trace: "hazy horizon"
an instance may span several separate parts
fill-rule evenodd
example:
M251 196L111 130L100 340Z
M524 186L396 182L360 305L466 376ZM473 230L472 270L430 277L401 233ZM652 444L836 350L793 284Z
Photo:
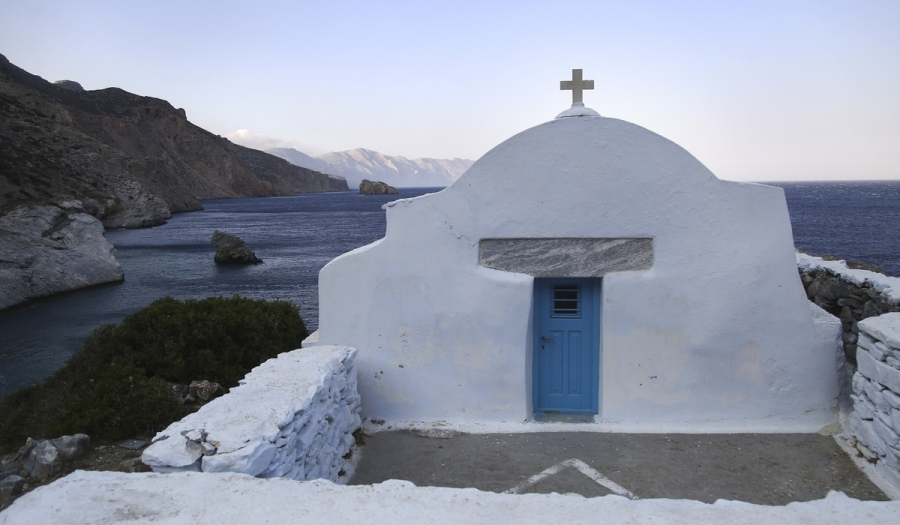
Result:
M16 65L49 81L72 79L90 90L116 86L137 94L161 98L185 110L191 123L251 147L293 147L309 155L364 148L397 157L475 160L514 134L549 120L570 105L571 93L559 91L559 80L569 80L572 68L581 68L596 88L584 94L585 104L604 115L636 123L683 146L721 179L749 181L900 180L900 30L900 2L768 1L745 3L639 1L630 3L574 1L558 6L526 2L361 2L333 3L200 1L108 2L9 0L0 5L0 52Z

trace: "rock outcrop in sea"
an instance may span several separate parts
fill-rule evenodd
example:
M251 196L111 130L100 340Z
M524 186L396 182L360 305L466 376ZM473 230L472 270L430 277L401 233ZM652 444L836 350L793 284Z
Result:
M213 234L210 242L216 249L216 253L214 259L216 263L225 264L258 264L262 262L250 248L246 246L245 242L235 235L217 230Z
M184 109L177 109L164 100L132 94L117 88L86 90L72 80L52 83L18 68L0 54L0 217L5 222L0 235L0 276L0 310L34 298L104 282L119 281L123 278L108 243L99 241L105 228L138 228L162 225L176 212L202 209L199 199L281 195L349 190L345 179L296 166L278 157L239 146L189 123ZM64 242L54 234L68 235ZM71 226L58 226L61 220Z
M371 181L367 179L363 179L359 186L359 193L367 195L382 194L398 194L399 192L397 189L381 181Z

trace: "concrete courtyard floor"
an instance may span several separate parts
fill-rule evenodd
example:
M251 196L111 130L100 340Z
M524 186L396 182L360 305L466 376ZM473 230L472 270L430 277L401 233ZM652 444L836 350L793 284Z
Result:
M367 437L351 485L377 483L390 479L409 480L418 486L469 487L500 493L577 493L589 498L615 493L640 499L655 498L690 499L711 503L719 498L766 505L784 505L790 502L820 499L833 489L860 500L885 500L890 499L862 473L832 437L815 434L632 434L576 432L497 434L458 434L448 438L422 437L410 431L383 431Z

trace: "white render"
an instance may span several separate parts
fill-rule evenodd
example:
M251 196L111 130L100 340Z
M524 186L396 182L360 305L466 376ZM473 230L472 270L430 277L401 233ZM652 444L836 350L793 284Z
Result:
M438 193L388 203L386 238L333 259L319 274L320 342L358 348L359 385L365 417L395 421L520 422L531 418L533 277L479 266L478 241L489 238L653 238L653 260L651 270L610 273L602 281L601 369L598 423L650 429L660 426L698 430L784 429L813 430L836 421L838 386L832 323L814 323L798 274L786 201L781 188L719 180L695 158L673 142L638 126L612 118L584 116L556 119L520 133L491 150L450 187Z
M859 452L874 464L876 471L900 490L900 312L893 312L874 317L866 318L858 323L859 339L856 356L858 369L853 378L853 411L848 417L849 427Z
M621 523L656 523L696 525L783 523L814 523L818 525L885 524L900 522L900 501L859 501L834 491L823 499L771 507L721 499L712 504L689 500L658 499L632 500L617 495L586 499L579 495L541 494L511 495L465 489L418 487L409 482L392 480L377 485L343 486L320 480L303 482L283 479L261 479L239 474L180 473L167 475L77 471L49 485L25 494L0 514L0 525L25 524L107 524L127 522L165 524L286 523L344 524L353 523L425 523L444 524L473 523L561 523L574 524Z
M332 346L315 346L284 353L257 366L229 393L208 403L198 411L172 424L154 437L153 442L142 454L142 461L157 472L166 473L182 471L235 472L264 477L288 477L294 479L326 478L336 482L345 463L342 458L354 444L352 433L360 426L359 407L360 401L356 386L355 349Z

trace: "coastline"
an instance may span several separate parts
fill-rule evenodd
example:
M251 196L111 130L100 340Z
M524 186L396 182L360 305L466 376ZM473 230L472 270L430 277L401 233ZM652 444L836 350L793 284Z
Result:
M0 314L28 305L37 300L48 299L64 294L99 286L124 282L126 277L115 257L115 246L106 239L107 232L122 229L147 229L164 225L174 216L203 210L202 202L209 199L199 199L201 208L175 212L168 215L165 220L156 220L155 214L135 217L142 226L108 228L97 218L87 212L81 200L71 198L58 205L21 205L0 217L0 252L5 256L0 262ZM329 190L321 192L304 192L288 195L226 196L221 199L276 197L288 197L313 193L339 193L353 190Z

